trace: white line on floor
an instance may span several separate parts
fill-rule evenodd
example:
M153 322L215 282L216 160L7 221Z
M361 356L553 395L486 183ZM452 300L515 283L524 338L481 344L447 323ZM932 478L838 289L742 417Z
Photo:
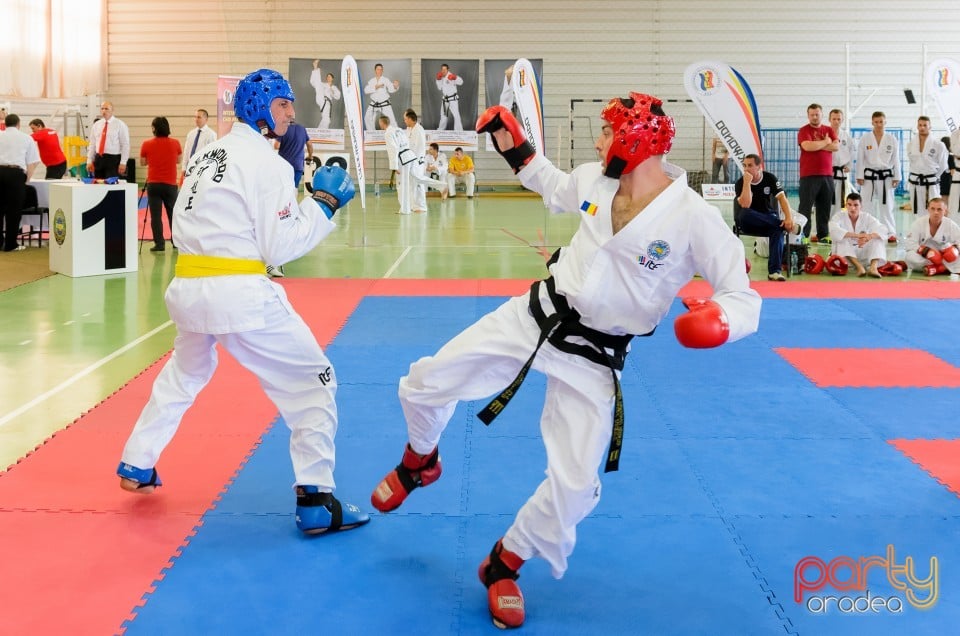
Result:
M412 246L408 246L402 253L394 263L387 271L382 278L390 278L394 271L398 268L400 264L411 250L412 250Z
M50 398L107 363L140 344L173 324L173 321L168 321L84 369L53 388L38 396L32 400L0 418L0 427L25 412Z

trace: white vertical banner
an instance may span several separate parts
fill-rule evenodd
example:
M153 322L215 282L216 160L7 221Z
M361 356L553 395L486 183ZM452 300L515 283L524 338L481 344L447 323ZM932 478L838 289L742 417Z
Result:
M365 194L366 184L364 166L364 145L363 110L361 92L361 81L356 62L352 56L346 55L342 62L341 74L342 94L347 122L348 148L353 155L357 179L357 186L360 196L361 206L365 211Z
M687 66L684 75L685 90L727 148L742 168L743 159L748 154L756 154L763 159L758 109L752 92L744 77L726 63L714 61L700 61Z
M960 127L960 63L952 59L943 58L934 61L928 65L925 74L926 85L939 109L949 132L952 133ZM952 152L957 153L959 149L953 148Z
M532 65L526 58L520 58L514 63L511 81L515 102L519 110L521 122L527 139L537 152L544 155L545 149L543 127L543 117L542 102L539 82Z

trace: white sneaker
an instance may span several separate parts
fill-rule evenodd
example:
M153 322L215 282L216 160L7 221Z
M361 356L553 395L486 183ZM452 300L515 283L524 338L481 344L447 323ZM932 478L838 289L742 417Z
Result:
M276 278L282 278L285 276L283 271L282 266L267 265L266 270L268 276Z

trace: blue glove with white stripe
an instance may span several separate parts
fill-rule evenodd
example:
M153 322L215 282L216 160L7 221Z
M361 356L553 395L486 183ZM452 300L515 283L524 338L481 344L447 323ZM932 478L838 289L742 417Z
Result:
M338 166L324 166L315 172L312 182L312 197L325 213L328 219L332 218L338 209L349 202L355 195L355 186L349 174L342 168Z

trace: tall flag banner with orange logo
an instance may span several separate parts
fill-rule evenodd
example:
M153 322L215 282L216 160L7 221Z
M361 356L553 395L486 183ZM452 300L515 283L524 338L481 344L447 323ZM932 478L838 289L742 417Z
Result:
M343 58L341 69L341 78L342 94L347 122L348 148L352 154L355 163L357 189L360 195L361 207L365 210L365 187L363 109L361 91L362 84L355 59L348 55Z
M538 153L543 154L545 150L543 128L543 114L540 84L532 65L526 58L520 58L514 64L511 84L514 94L514 99L519 111L521 122L526 138Z
M943 58L933 61L927 68L925 74L926 84L944 119L948 131L952 133L960 127L960 63L952 59ZM956 153L957 149L952 150Z
M757 105L748 83L740 73L725 63L714 61L700 61L688 66L684 74L684 84L688 95L694 102L730 153L742 167L744 157L748 154L756 154L762 158L761 130Z

